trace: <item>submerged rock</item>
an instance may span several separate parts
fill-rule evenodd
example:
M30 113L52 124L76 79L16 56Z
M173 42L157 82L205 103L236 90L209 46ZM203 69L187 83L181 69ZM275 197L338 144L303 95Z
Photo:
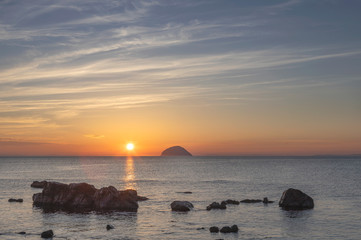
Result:
M23 202L23 199L17 199L11 198L7 201L10 202Z
M22 232L18 232L17 234L24 235L27 233L24 231L20 231Z
M260 199L245 199L240 201L242 203L259 203L263 201Z
M114 229L114 226L109 224L106 226L106 228L107 230Z
M218 233L219 232L219 228L215 226L213 226L209 228L209 231L212 233Z
M44 188L47 183L47 181L43 181L39 182L40 181L34 181L31 185L31 187L36 188Z
M220 229L220 232L223 233L237 233L238 231L239 230L237 225L234 225L230 227L229 226L225 226Z
M51 238L55 235L54 234L52 230L47 230L49 231L45 231L41 233L41 238Z
M208 211L212 209L226 209L227 207L226 208L226 203L223 201L221 204L217 202L214 202L207 206L207 208L206 208Z
M291 188L283 192L282 196L279 202L279 206L285 209L286 210L299 210L310 209L314 208L314 202L312 198L298 189L293 189Z
M168 148L161 153L161 156L192 156L192 154L187 151L187 150L180 146L174 146L169 148Z
M80 212L87 211L123 211L136 212L138 208L138 204L137 201L139 196L135 190L129 190L119 191L112 186L97 189L92 185L85 183L75 183L67 184L55 182L47 182L42 192L33 195L33 205L39 207L46 209L50 209L59 210Z
M241 203L239 201L235 200L228 199L228 200L221 202L223 203L224 202L226 204L231 204L238 205Z
M171 203L171 207L172 211L176 211L185 212L189 211L194 208L193 204L187 201L174 201Z

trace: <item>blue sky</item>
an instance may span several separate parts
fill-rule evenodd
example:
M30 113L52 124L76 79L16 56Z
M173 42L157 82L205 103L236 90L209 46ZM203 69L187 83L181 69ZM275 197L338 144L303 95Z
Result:
M108 131L92 127L79 127L80 122L98 115L108 114L126 128L121 116L134 108L133 116L137 118L151 118L152 114L167 112L177 121L196 131L199 123L211 120L215 124L203 128L198 134L213 132L221 136L212 140L233 144L233 153L243 141L287 142L308 142L342 141L353 144L353 148L339 152L354 152L361 147L361 129L359 125L361 118L361 28L360 1L340 1L330 0L308 1L289 0L281 1L35 1L2 0L0 6L0 143L20 143L81 144L81 136L98 139L110 137ZM173 141L187 142L186 137L175 134L169 137ZM69 140L68 132L77 133L79 138L76 143ZM213 129L217 122L223 132L234 132L234 135L219 133ZM202 154L206 148L192 142ZM256 128L262 129L264 135L252 130Z

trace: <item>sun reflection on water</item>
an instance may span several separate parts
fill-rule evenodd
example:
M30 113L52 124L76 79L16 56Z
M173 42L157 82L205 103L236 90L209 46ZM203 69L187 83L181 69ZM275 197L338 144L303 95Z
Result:
M124 178L125 186L126 189L136 189L135 177L134 170L134 161L132 157L133 156L127 156L125 170L125 174Z

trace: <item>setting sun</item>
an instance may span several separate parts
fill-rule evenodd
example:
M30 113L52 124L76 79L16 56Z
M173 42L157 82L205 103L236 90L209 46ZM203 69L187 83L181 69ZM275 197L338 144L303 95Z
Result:
M134 144L133 143L129 143L126 145L126 149L129 151L133 150L134 148Z

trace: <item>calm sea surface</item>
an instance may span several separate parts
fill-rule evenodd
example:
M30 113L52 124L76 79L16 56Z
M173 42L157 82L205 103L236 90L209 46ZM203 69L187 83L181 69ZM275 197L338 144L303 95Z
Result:
M2 158L0 160L0 239L40 239L39 234L43 231L52 229L56 235L55 239L207 239L361 239L361 157L336 158L330 157L281 157L202 157L180 158L142 157L48 157ZM44 180L68 183L87 182L98 188L111 185L120 190L128 188L136 189L139 195L148 197L150 200L139 203L138 213L85 214L53 213L45 213L40 209L32 208L32 195L42 190L29 187L34 180ZM277 205L283 191L291 187L299 189L314 198L315 206L314 210L298 211L283 211ZM262 198L266 197L277 202L266 206L262 203L233 205L228 205L226 210L205 210L206 206L214 201L220 201L228 199ZM175 200L187 200L194 204L195 210L185 214L171 212L170 203ZM238 234L211 234L208 229L212 226L229 226L237 223L240 230ZM8 198L24 198L24 203L9 203ZM108 232L105 228L107 224L111 224L116 228ZM26 236L15 234L21 231L28 232ZM179 193L190 190L192 194Z

